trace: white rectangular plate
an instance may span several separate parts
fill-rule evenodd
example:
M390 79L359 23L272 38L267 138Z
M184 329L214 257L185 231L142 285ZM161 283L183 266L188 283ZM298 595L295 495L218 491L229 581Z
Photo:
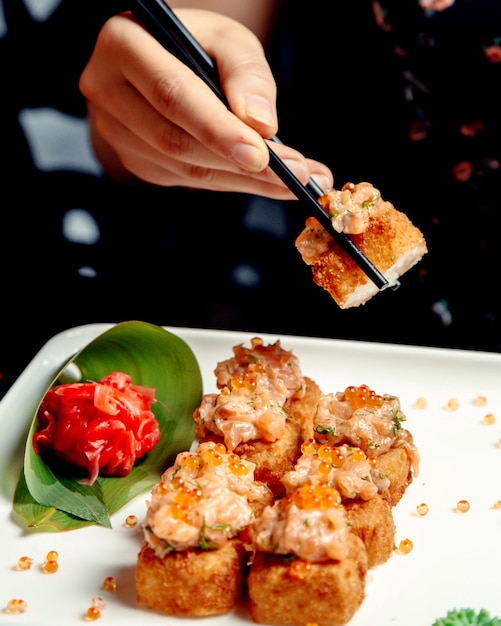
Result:
M260 335L267 343L279 340L299 357L303 373L316 381L325 393L343 390L348 385L366 384L379 393L397 394L421 455L421 470L394 511L397 544L408 537L413 543L413 550L404 557L396 551L388 562L369 572L365 601L349 626L429 626L450 609L465 607L489 609L491 616L501 617L501 509L494 506L501 498L501 355L494 354L286 336ZM148 493L134 501L113 517L113 530L91 527L65 533L24 532L11 519L11 497L18 469L10 462L17 447L21 459L24 432L42 394L62 363L111 325L96 324L72 329L53 337L41 350L0 403L0 625L61 626L81 625L93 596L102 596L107 604L98 623L125 626L215 626L227 626L253 623L244 608L223 617L194 619L176 619L142 609L135 601L134 568L141 540L141 527L127 528L124 521L132 513L142 520ZM178 328L168 328L189 343L201 366L205 393L216 391L213 371L217 362L232 356L232 347L240 343L248 344L253 334ZM59 571L51 575L42 573L41 566L49 549L59 552ZM27 601L27 612L15 616L4 613L6 604L13 598ZM25 555L34 559L30 571L15 571L18 558ZM107 576L115 576L118 586L116 593L103 592L102 583ZM459 500L467 500L471 506L467 513L457 513L456 505ZM430 507L426 516L419 516L415 508L422 502ZM450 399L458 400L459 406L455 411L447 408ZM488 413L497 419L492 425L482 423ZM426 408L417 408L416 400L426 398ZM479 395L488 399L484 407L475 402Z

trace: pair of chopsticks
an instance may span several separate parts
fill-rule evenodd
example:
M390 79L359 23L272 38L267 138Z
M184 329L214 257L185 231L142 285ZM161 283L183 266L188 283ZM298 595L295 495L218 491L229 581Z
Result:
M217 69L213 60L183 24L169 6L162 0L127 0L130 8L135 17L152 36L165 48L179 59L207 84L219 99L229 108L228 103L220 87ZM304 186L269 146L270 167L294 194L300 200L304 201L305 205L313 208L315 217L343 249L374 283L381 290L389 286L388 281L346 234L337 232L333 227L330 218L317 200L324 192L312 179ZM272 140L281 143L277 136ZM397 282L392 288L399 287Z

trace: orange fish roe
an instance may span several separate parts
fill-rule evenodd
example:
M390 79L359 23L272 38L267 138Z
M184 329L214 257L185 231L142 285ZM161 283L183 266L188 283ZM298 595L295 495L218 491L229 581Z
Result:
M292 501L299 509L317 509L324 510L341 504L341 497L339 491L334 487L325 482L314 483L310 482L306 482L293 493L292 497Z
M59 556L57 551L52 550L47 553L44 563L42 567L42 571L47 574L52 574L57 572L59 568L58 559Z
M414 407L418 409L422 409L426 408L427 404L427 402L426 398L422 397L418 397L415 402Z
M366 456L363 450L362 450L358 448L354 450L352 454L350 454L349 459L352 462L366 461Z
M311 564L305 560L299 559L294 559L289 566L287 571L287 575L291 578L297 580L303 580L311 568Z
M30 569L33 563L33 559L27 556L23 556L18 559L15 569L19 571L25 571Z
M6 609L5 607L5 612L9 614L20 614L26 612L28 606L25 600L19 599L11 599L7 604Z
M158 495L163 496L167 494L169 490L169 485L162 481L158 483L155 486L154 490Z
M197 469L203 466L217 466L223 464L223 455L227 454L227 449L224 444L218 443L215 447L202 449L200 454L196 453L188 455L181 460L181 466L190 469ZM248 468L238 455L232 453L228 459L228 466L231 472L239 476L244 476L249 472ZM171 484L173 488L180 488L183 478L174 478ZM162 487L157 487L157 491L164 489L165 494L169 488L164 482Z
M364 384L357 387L351 386L346 387L344 393L345 399L353 409L364 408L377 408L381 406L383 402L383 398L365 384Z
M489 413L485 415L482 422L485 425L493 425L496 421L494 414L490 413Z
M101 612L100 608L95 606L92 606L87 609L87 611L85 615L85 620L88 621L94 621L101 618Z
M100 596L96 596L92 598L91 605L87 610L85 617L85 621L94 621L101 618L102 614L102 609L104 609L106 605L104 599Z
M498 501L494 503L493 508L496 509L501 509L501 500L498 500Z
M470 510L470 503L466 500L461 500L457 502L456 508L458 512L464 513Z
M263 368L261 364L254 364L245 371L243 375L235 375L231 380L231 388L234 390L244 389L252 393L256 388L257 385L256 380L256 375L263 373Z
M485 406L487 403L487 399L485 396L481 395L477 395L474 401L474 404L477 406Z
M59 563L55 560L49 560L44 562L42 569L45 574L52 574L57 572L59 568Z
M231 454L229 461L229 467L232 473L238 476L245 476L248 472L248 467L244 464L239 456L235 454Z
M412 551L413 547L413 543L410 539L406 538L406 539L401 540L398 547L398 551L399 553L404 555L408 554Z
M115 592L117 589L117 585L115 577L111 576L107 576L109 577L106 577L103 583L103 589L106 591L111 592Z
M327 444L322 444L318 446L316 453L317 452L318 457L328 463L332 466L336 467L340 467L343 465L344 459L343 451L337 447L330 446Z
M330 473L332 466L331 464L326 461L322 461L318 467L318 473L322 475L326 475Z
M128 515L125 520L125 526L130 528L136 526L138 522L138 519L136 515Z
M427 504L425 503L419 503L421 504L417 505L416 510L418 515L423 516L427 514L429 509Z
M221 465L223 461L222 454L226 453L226 448L222 453L216 448L207 448L201 452L201 457L203 461L206 465L212 466Z
M459 401L455 398L450 398L447 403L446 408L446 410L450 411L454 411L458 409L459 407Z
M187 469L191 470L195 470L200 467L202 463L202 459L198 455L194 454L187 454L181 461L181 466Z
M376 462L376 458L368 458L363 450L353 447L348 448L339 446L331 446L328 444L319 444L310 439L302 444L301 448L302 454L316 454L322 461L319 466L318 473L327 475L332 467L339 468L347 461L356 462L367 461L374 466Z
M301 448L301 452L304 454L314 454L318 446L318 444L311 438L302 443Z
M174 500L169 508L169 515L175 519L178 519L188 523L192 520L192 510L195 503L198 500L202 497L202 490L196 487L190 488L181 483L174 496Z

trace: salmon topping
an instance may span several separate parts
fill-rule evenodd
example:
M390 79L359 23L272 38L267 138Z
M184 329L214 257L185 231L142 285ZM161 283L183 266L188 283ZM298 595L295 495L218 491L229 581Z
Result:
M411 462L415 476L419 470L419 455L410 433L402 425L407 418L401 409L399 399L394 395L372 396L370 402L355 403L351 395L356 387L349 387L343 392L323 394L320 399L314 421L315 440L333 446L345 443L360 448L370 457L376 457L397 446L404 446ZM368 389L365 385L357 389Z
M346 183L341 190L332 189L319 198L319 202L331 219L332 225L337 232L343 232L349 234L363 234L369 226L371 214L375 213L379 208L382 201L380 193L373 185L367 182L355 183Z
M268 488L262 484L254 481L255 465L227 451L224 445L211 442L203 442L192 452L182 452L177 455L174 465L164 472L162 479L153 489L143 525L146 539L158 556L163 557L169 552L185 550L191 548L214 549L222 546L252 522L254 518L253 502L268 501Z
M303 453L292 470L284 474L282 481L286 488L287 493L291 493L300 486L308 482L320 482L327 481L339 491L343 500L352 500L357 499L368 500L389 487L390 482L388 478L381 476L379 471L373 467L367 456L361 449L346 445L342 445L334 447L309 440L303 444L302 449Z
M261 517L252 524L250 531L254 549L286 555L292 554L302 559L312 562L319 562L332 559L340 560L348 556L348 547L347 538L350 531L347 524L345 510L341 505L340 493L326 482L315 483L307 481L290 495L283 498L274 505L266 508Z
M284 435L287 414L283 407L287 399L304 395L304 382L298 360L292 353L281 348L279 341L266 347L258 337L252 341L250 349L240 345L234 348L234 357L218 364L215 371L219 394L205 394L200 405L194 412L195 434L202 439L211 433L223 438L227 448L232 451L238 444L252 440L261 440L272 443Z

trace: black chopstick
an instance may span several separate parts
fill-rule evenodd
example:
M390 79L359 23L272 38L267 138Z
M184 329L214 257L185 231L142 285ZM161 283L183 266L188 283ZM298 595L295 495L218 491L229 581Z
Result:
M128 4L135 17L158 42L191 69L208 85L219 99L229 108L228 103L220 87L217 68L213 60L188 30L170 7L162 0L128 0ZM330 218L317 200L325 192L311 179L304 186L269 146L270 167L294 194L299 199L315 209L315 217L337 242L340 246L376 285L381 290L390 286L384 276L369 260L349 237L344 233L339 233L334 229ZM391 288L398 288L398 280ZM277 136L272 140L281 143Z

